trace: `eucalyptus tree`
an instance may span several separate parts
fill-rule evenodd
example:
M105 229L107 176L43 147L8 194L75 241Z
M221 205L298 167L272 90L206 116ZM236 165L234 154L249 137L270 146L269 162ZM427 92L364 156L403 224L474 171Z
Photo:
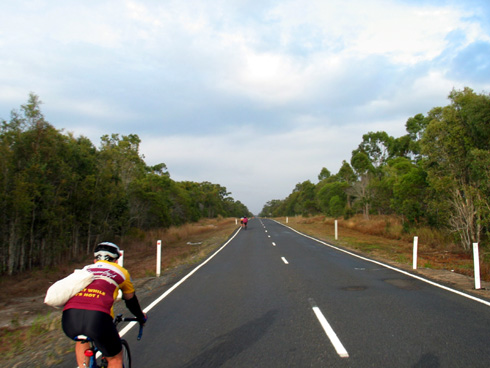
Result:
M427 174L424 169L405 157L398 157L388 161L389 162L385 169L386 173L386 181L389 182L388 186L392 188L392 193L391 204L393 211L402 216L405 226L421 224L428 221L427 216L427 205L429 186L427 180Z
M472 242L481 242L484 231L488 231L490 223L490 153L490 96L482 94L478 95L468 88L461 91L453 90L449 96L451 104L443 108L435 108L428 114L431 118L421 142L422 152L425 157L425 167L428 173L428 180L438 199L437 205L441 205L447 208L449 227L455 232L459 234L463 248L469 250Z
M362 205L364 216L368 217L370 211L374 210L381 214L385 214L391 212L390 199L392 195L392 189L388 184L385 177L385 167L393 152L396 140L383 131L371 132L363 135L363 139L356 150L352 152L351 164L355 169L359 180L353 184L351 191L357 198L357 202Z
M10 123L3 122L1 138L3 158L2 184L3 186L2 207L5 211L2 220L2 228L6 230L2 239L2 250L9 249L2 257L8 259L6 268L9 274L39 265L41 266L50 265L58 259L70 242L71 236L69 225L72 214L67 204L71 199L76 183L77 177L69 160L70 152L71 138L62 134L45 120L40 108L41 102L37 96L31 93L27 103L21 106L21 112L13 112Z
M390 153L390 147L392 144L393 138L389 136L386 132L379 131L377 132L370 132L363 135L363 139L356 150L353 151L352 155L354 156L358 153L364 153L369 159L371 165L373 169L377 169L381 167L385 164L389 157Z
M140 138L136 134L125 135L114 134L101 136L101 146L98 153L97 199L93 215L98 219L96 232L100 234L123 235L133 224L138 222L139 213L131 195L132 183L137 180L141 180L145 175L146 165L139 151Z
M319 175L318 176L318 180L321 181L325 180L331 177L331 173L330 172L327 168L323 167Z
M269 216L275 217L280 216L283 214L280 212L280 208L284 200L274 199L276 200L271 200L266 203L260 213L259 216L266 217L271 217Z
M327 216L337 217L344 214L345 210L350 207L348 189L352 183L356 180L355 174L349 164L344 160L342 166L337 174L333 175L325 168L322 169L320 174L318 177L320 181L316 186L315 197L318 209Z
M372 203L373 195L371 184L375 169L367 154L361 151L358 152L354 151L351 160L351 165L357 177L357 181L354 182L349 193L355 197L355 202L360 205L365 218L369 218L370 208Z

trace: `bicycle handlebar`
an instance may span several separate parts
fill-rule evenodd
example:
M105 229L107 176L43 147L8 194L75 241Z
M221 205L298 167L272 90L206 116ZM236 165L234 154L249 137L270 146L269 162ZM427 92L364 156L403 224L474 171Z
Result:
M115 320L116 322L117 323L122 321L127 322L139 322L139 320L135 317L122 317L122 314L118 315L117 315ZM138 342L142 337L144 324L139 323L139 332L137 338Z

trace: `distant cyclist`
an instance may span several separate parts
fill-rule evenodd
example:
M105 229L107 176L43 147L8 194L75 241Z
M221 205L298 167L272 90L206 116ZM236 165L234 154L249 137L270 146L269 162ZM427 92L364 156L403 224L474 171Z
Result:
M248 220L246 216L244 216L242 220L242 226L245 230L247 228Z
M113 305L118 295L118 290L122 290L122 296L128 309L138 320L143 325L146 321L146 317L141 308L138 300L128 271L116 263L121 254L119 248L115 243L104 242L97 245L94 251L94 264L84 267L95 275L95 280L88 286L69 300L64 307L62 319L62 326L66 335L72 339L79 335L86 335L93 339L100 350L107 359L109 368L122 368L122 347L119 334L113 323L114 314ZM83 367L85 358L84 353L88 346L77 341L75 351L79 368Z

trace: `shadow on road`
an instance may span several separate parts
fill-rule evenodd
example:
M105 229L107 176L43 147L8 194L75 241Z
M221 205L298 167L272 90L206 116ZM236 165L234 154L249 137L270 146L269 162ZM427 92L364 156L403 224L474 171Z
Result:
M213 340L205 350L205 351L184 365L185 368L198 367L218 367L222 365L227 361L245 350L259 340L273 324L278 313L278 310L271 310L261 317L251 321Z
M424 367L431 368L435 368L440 367L440 363L438 357L430 353L423 355L418 363L413 366L413 368L426 368Z

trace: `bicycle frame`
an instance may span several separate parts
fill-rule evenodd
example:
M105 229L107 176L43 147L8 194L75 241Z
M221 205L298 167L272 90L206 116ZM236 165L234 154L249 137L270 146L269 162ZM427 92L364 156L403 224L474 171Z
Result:
M95 343L91 338L85 335L79 335L74 338L75 341L83 343L89 343L89 348L85 350L84 355L89 358L88 367L85 360L84 365L87 368L98 368L107 367L107 360L102 356L102 364L100 367L97 363L97 356L100 352ZM118 314L114 320L114 325L117 326L121 322L138 322L137 318L133 317L129 317L123 318L123 314ZM141 339L143 331L143 325L140 325L139 334L138 332L137 340ZM125 341L125 343L128 349L130 348Z

